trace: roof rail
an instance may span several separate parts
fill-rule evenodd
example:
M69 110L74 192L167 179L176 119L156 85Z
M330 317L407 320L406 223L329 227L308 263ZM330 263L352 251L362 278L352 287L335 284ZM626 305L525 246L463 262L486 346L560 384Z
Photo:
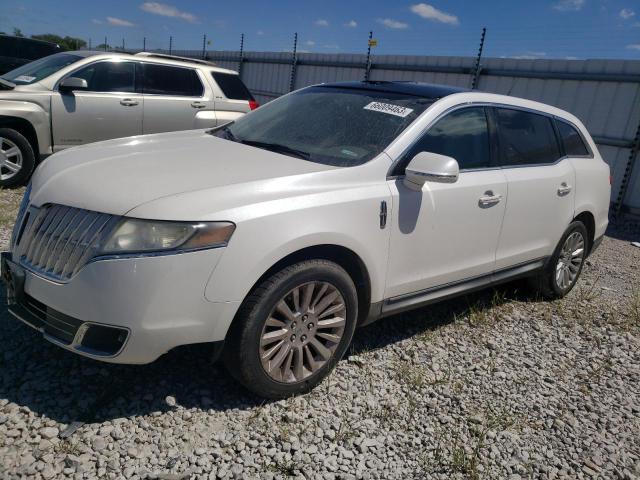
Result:
M215 66L217 65L213 62L205 60L187 57L159 53L149 52L139 52L134 55L139 56L155 58L186 62L193 63L210 66Z

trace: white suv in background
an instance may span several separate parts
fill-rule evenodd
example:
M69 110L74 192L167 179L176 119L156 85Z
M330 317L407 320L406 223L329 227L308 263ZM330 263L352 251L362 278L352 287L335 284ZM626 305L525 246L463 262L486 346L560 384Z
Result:
M206 61L145 52L136 55L87 51L76 51L55 54L17 68L0 77L0 188L25 183L40 160L53 153L68 147L115 138L144 134L212 127L235 120L258 105L235 71L218 68Z
M314 86L288 94L215 131L179 132L108 141L61 152L38 168L25 195L13 233L10 252L2 254L3 276L8 285L10 312L65 349L97 359L117 363L148 363L178 345L208 342L219 347L231 373L248 388L265 397L284 397L313 388L333 367L350 345L356 326L409 309L519 277L528 277L545 297L562 297L575 285L585 260L605 235L610 194L609 169L581 121L562 110L528 100L438 86L397 82L367 83L353 82Z

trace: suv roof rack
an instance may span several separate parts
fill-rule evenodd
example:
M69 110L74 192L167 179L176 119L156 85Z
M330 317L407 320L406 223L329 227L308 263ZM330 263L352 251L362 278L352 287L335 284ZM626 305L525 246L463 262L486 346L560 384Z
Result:
M205 60L187 57L159 53L149 52L139 52L134 55L139 56L165 59L177 61L188 62L193 63L210 66L215 66L217 65L213 62Z

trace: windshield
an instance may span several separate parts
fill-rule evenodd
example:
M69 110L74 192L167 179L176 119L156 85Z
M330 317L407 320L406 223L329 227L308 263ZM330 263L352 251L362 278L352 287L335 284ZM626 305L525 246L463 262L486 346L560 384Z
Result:
M37 82L49 76L67 66L83 58L82 56L68 53L57 53L26 64L20 67L6 73L0 77L17 85L25 85Z
M353 166L362 164L375 157L386 147L434 101L410 95L353 88L342 88L317 86L305 89L270 102L238 120L226 128L216 131L217 136L315 162L339 166Z

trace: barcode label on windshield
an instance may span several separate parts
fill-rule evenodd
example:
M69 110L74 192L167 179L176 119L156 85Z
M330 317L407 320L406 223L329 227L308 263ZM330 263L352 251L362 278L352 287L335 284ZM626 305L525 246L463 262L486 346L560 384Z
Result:
M393 115L401 117L405 117L409 115L414 110L396 105L379 102L371 102L363 108L366 110L370 110Z

